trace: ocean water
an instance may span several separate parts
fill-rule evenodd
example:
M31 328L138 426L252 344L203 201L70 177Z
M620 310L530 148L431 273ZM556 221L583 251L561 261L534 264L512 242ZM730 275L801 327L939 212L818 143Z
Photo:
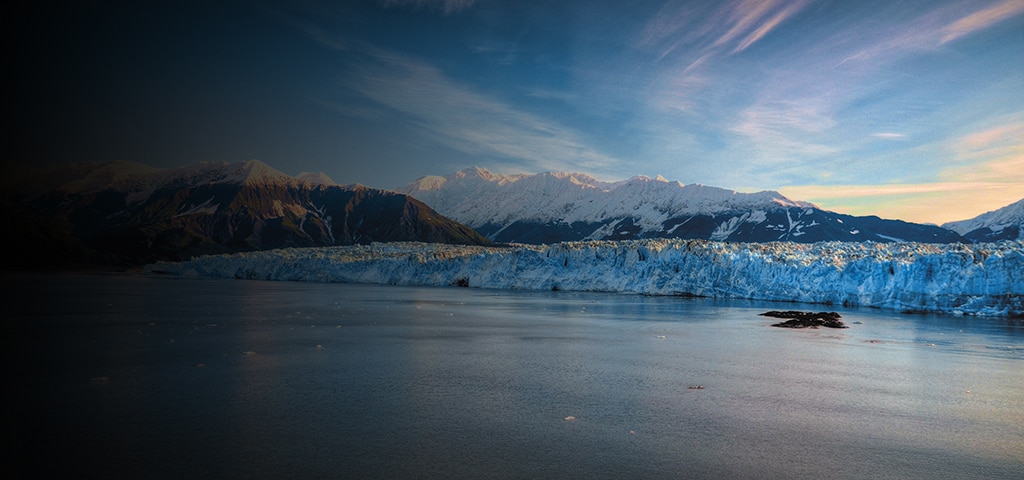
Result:
M900 314L875 310L839 310L850 329L789 330L769 327L775 320L757 315L769 309L824 310L822 306L590 293L497 291L467 288L424 288L84 274L6 276L5 326L10 436L15 437L13 470L27 478L71 470L76 478L696 478L884 478L903 479L1024 478L1024 324L1020 320Z

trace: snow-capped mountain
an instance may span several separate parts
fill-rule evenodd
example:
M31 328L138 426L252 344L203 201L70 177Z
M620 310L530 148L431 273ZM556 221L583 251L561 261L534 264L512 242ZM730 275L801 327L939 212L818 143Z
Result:
M746 193L696 184L685 185L677 181L639 176L620 182L602 182L586 174L549 172L535 175L501 175L479 168L471 168L446 176L427 176L396 190L423 201L444 215L470 226L491 239L500 242L537 243L584 240L616 240L650 238L685 238L748 242L789 241L804 243L833 240L848 241L912 241L945 243L965 240L954 232L938 227L872 217L858 217L822 210L810 203L791 200L774 191Z
M377 241L417 241L486 244L490 241L465 226L441 216L420 201L398 193L359 186L338 186L323 174L303 174L300 178L292 177L255 160L242 163L202 163L175 169L158 169L125 162L79 164L26 172L5 182L1 197L5 219L20 246L39 255L27 255L24 263L51 257L57 263L71 259L126 264L142 263L162 259L183 259L194 255L285 247L344 245Z
M1024 239L1024 198L1007 206L978 216L972 219L947 223L943 227L954 231L970 240L978 242L988 242L1000 240Z
M791 242L744 243L665 239L614 242L602 241L492 247L400 243L305 249L288 249L202 257L183 263L163 263L147 266L147 271L180 275L296 281L353 282L404 285L462 286L507 289L619 292L805 302L959 314L1024 315L1024 240L972 245L956 244L822 242L808 245Z

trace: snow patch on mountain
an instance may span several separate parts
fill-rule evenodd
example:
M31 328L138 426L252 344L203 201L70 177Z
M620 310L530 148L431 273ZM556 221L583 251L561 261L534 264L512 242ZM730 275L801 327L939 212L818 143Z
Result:
M537 245L518 245L506 248L410 243L396 243L318 248L288 249L202 257L186 262L147 265L146 272L181 275L294 281L349 282L406 285L467 285L480 288L616 292L664 295L683 295L876 307L896 310L981 315L1024 315L1024 241L1006 241L988 244L954 244L821 242L813 244L783 242L743 244L699 240L651 239L619 242L598 241Z

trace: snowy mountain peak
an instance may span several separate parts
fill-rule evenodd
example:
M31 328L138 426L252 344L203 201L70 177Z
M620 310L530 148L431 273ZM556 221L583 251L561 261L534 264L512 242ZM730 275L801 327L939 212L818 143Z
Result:
M195 164L179 168L164 170L159 175L155 175L154 179L157 183L170 184L186 183L193 184L235 184L255 186L270 185L293 186L303 183L318 185L337 185L332 179L322 172L317 173L305 172L293 177L278 170L259 160L251 160L243 162L199 162Z
M789 199L778 192L774 191L764 191L763 194L772 197L773 202L781 206L786 207L813 208L818 208L813 203L801 201L794 201Z
M462 171L482 180L488 182L492 182L501 185L508 183L512 183L517 181L524 177L524 175L495 174L482 167L475 167Z
M258 160L250 160L245 162L230 164L222 161L224 176L218 181L210 182L213 183L238 183L246 185L268 185L279 184L288 185L297 183L297 179L281 172Z
M300 181L279 171L260 161L250 160L251 161L231 163L222 161L218 162L199 162L195 164L177 168L155 171L148 174L134 177L130 183L123 182L117 185L110 185L107 187L128 192L128 202L139 202L148 198L159 189L167 187L180 187L188 185L234 184L255 186L276 185L298 185Z
M1016 202L999 209L982 214L972 219L945 223L942 227L952 230L966 237L976 241L990 241L1002 239L1024 239L1024 198Z
M584 238L605 238L624 235L635 237L652 236L686 223L683 218L698 215L712 217L726 215L756 219L764 217L764 211L790 207L813 208L812 204L790 200L776 192L767 191L748 194L720 188L670 181L660 175L654 178L640 175L619 182L604 182L584 173L550 172L537 174L503 175L475 167L442 177L424 177L396 191L418 198L447 216L501 238L502 231L514 224L561 225L565 228L584 229L572 234Z
M663 183L678 183L681 187L682 183L677 181L673 182L659 174L652 178L645 175L637 175L630 178L630 181L650 182Z
M408 186L415 188L416 192L436 190L441 188L447 181L447 177L431 175L419 178Z
M486 180L490 181L494 178L494 174L484 168L480 167L472 167L462 171L467 175L474 175Z

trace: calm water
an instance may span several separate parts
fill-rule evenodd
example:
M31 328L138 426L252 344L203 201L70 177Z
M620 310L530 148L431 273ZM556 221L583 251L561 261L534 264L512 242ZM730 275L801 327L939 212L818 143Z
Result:
M509 292L473 289L289 283L108 275L6 276L4 320L8 354L10 413L26 477L72 467L80 478L560 478L1024 478L1024 325L1013 320L905 315L869 310L841 310L849 329L791 330L768 327L773 320L756 315L768 309L823 309L816 306L598 294Z

